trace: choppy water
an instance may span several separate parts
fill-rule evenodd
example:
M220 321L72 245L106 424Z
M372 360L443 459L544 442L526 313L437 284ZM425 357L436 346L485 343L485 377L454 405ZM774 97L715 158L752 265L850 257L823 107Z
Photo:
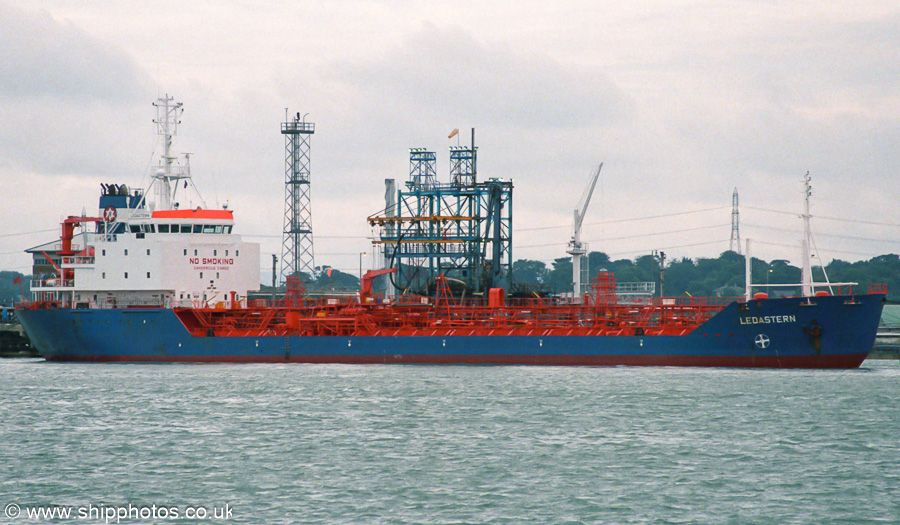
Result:
M900 509L900 363L868 360L859 371L787 371L661 368L569 368L420 366L55 364L36 360L0 360L0 477L0 523L45 523L26 516L39 505L71 510L71 523L104 523L132 505L130 523L736 523L899 523ZM184 519L189 509L206 508L207 519ZM156 518L146 517L155 504Z

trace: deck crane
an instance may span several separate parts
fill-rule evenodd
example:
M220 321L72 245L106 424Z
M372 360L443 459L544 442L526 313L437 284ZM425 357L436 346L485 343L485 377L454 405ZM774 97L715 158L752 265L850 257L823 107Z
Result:
M603 164L600 163L591 177L574 213L574 228L573 235L568 245L567 253L572 256L573 272L573 297L577 302L582 295L581 270L581 257L587 254L587 245L581 242L581 231L582 223L599 176Z

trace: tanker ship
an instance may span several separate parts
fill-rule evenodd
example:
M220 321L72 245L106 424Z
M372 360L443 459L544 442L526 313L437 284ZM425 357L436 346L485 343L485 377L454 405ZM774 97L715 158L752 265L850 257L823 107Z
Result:
M451 182L439 184L434 176L434 153L421 149L410 150L410 177L402 191L389 179L384 209L367 220L381 231L376 242L384 255L384 268L366 272L355 295L320 296L307 293L298 271L287 277L284 298L252 298L259 287L259 244L244 242L234 230L234 212L194 204L188 158L182 162L169 151L181 106L168 96L158 100L158 131L166 147L160 165L147 191L102 183L97 215L68 216L62 223L60 239L29 249L35 261L31 300L19 305L17 314L32 343L48 361L76 361L487 364L608 366L688 366L802 368L857 368L872 349L886 293L885 286L873 286L865 293L845 293L852 283L829 285L801 282L797 297L771 297L764 293L752 294L748 271L744 298L659 297L624 292L611 272L599 271L582 287L563 297L508 297L511 273L512 181L477 179L474 133L472 146L451 148ZM281 129L290 140L313 129L297 117ZM374 293L376 280L382 281L384 292ZM576 242L568 253L580 253Z

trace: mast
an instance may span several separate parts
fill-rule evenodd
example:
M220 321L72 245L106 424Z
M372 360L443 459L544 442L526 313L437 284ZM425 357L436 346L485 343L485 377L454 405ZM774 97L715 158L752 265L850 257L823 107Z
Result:
M811 239L810 216L810 198L812 193L811 184L811 178L808 171L804 177L804 211L801 217L803 221L803 237L801 241L802 259L802 271L801 276L802 296L808 297L813 295L810 247Z
M751 245L751 239L747 238L746 241L746 246L744 254L745 262L745 300L748 301L752 298L752 268Z
M185 154L185 165L181 166L176 163L178 157L172 153L173 138L177 133L177 128L180 123L179 118L183 111L183 104L166 94L153 103L157 110L157 118L153 120L157 125L157 133L163 142L164 150L159 166L152 178L151 186L155 186L155 193L157 209L166 210L172 209L174 196L178 189L178 181L191 178L189 166L189 154Z

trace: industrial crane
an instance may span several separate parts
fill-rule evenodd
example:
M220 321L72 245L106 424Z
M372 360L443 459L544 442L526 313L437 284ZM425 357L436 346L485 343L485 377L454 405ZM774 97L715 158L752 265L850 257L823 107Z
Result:
M572 238L568 244L567 253L572 256L573 272L573 297L577 302L582 295L581 270L581 257L587 254L587 244L581 242L581 231L582 223L599 176L603 164L600 163L595 171L592 175L574 213L574 229Z

